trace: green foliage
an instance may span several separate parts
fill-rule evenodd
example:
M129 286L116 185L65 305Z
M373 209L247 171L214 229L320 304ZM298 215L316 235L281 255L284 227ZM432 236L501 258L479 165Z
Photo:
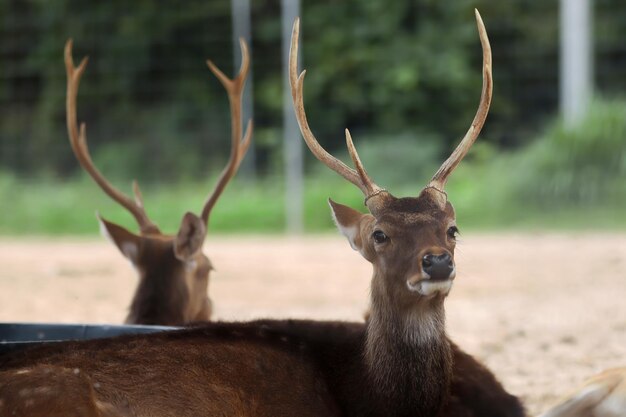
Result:
M559 122L551 127L519 157L520 174L517 178L516 185L522 198L540 206L566 206L574 204L592 206L626 203L626 101L597 101L592 105L588 114L575 128L569 129Z
M481 228L521 228L561 229L626 228L626 218L623 209L626 199L626 101L614 100L597 100L593 104L588 114L575 129L567 129L559 122L553 123L527 147L515 153L494 153L492 148L473 149L468 160L464 161L453 175L448 186L448 192L457 210L459 223Z
M626 101L595 101L587 116L576 129L570 130L555 122L530 145L516 153L503 153L486 141L479 141L451 177L447 192L456 209L460 229L513 229L526 228L546 230L615 228L626 229L626 217L623 210L626 199ZM103 194L85 174L70 181L44 177L31 181L21 179L10 173L0 173L0 234L94 234L98 229L93 213L97 210L105 217L136 231L136 227L129 214ZM440 143L436 138L407 136L355 139L362 159L371 175L379 185L387 187L398 197L416 195L435 171L441 161L438 157ZM284 231L285 215L284 180L279 177L270 177L257 182L235 181L227 188L210 218L209 233L274 233ZM364 211L363 196L357 188L318 163L305 182L304 208L305 232L330 231L333 227L326 200L330 198ZM208 181L188 180L175 183L148 184L143 190L147 210L153 219L168 233L176 231L183 213L190 210L198 213L217 176L213 174ZM120 189L130 194L130 183ZM347 155L338 156L347 162Z
M331 149L337 147L336 132L341 132L345 126L366 128L368 131L391 135L419 130L437 131L448 141L465 128L466 121L471 119L471 113L480 81L480 73L472 64L472 52L479 54L476 39L467 37L467 32L474 26L471 6L464 2L451 3L429 2L367 2L346 1L331 7L324 3L313 3L303 8L303 66L310 69L305 96L311 120L323 120L325 124L316 123L320 141ZM442 30L442 27L453 27L458 30Z
M470 2L355 0L333 2L314 0L302 5L302 67L309 69L304 96L311 125L323 146L347 162L342 130L349 126L365 165L377 182L399 195L414 195L458 141L473 117L480 89L480 49L473 17L473 7L480 9L490 36L494 62L494 97L487 125L479 142L449 182L449 191L462 223L478 227L579 225L579 213L593 214L592 225L625 224L618 210L626 201L626 115L623 102L596 102L588 118L573 132L555 123L528 147L526 143L557 113L558 81L558 1L513 0L505 3L482 0ZM61 52L66 39L73 37L75 62L88 53L91 57L79 93L79 119L87 122L89 146L98 168L120 188L128 188L135 177L143 186L149 209L166 230L176 230L182 212L201 205L212 175L224 165L229 151L230 124L226 94L203 63L208 56L227 74L233 74L230 0L188 0L183 6L176 0L109 1L93 3L75 0L0 1L0 17L5 33L0 50L0 101L3 105L0 114L0 233L90 233L96 230L92 214L96 209L134 227L127 214L109 200L82 174L68 146L65 123L65 76ZM282 231L284 220L284 188L276 173L282 172L282 90L280 2L255 0L252 5L255 136L259 181L232 183L216 210L211 231ZM623 94L626 85L623 41L626 4L617 0L595 1L595 58L598 90L609 95ZM307 231L332 228L325 201L329 196L355 207L363 207L359 191L323 167L305 151L310 174L306 182L305 215Z
M3 81L0 85L0 100L4 105L0 120L0 167L22 174L35 175L44 171L66 175L77 167L68 148L65 124L65 72L62 59L63 46L68 38L74 38L74 59L76 63L88 53L90 60L83 78L78 99L79 119L87 122L89 143L95 156L101 146L135 146L138 142L143 149L150 149L151 170L141 172L141 177L159 181L163 172L185 173L192 154L228 153L230 127L226 95L222 87L203 62L209 56L228 74L232 73L231 49L222 45L225 40L220 34L230 34L230 4L229 0L187 1L184 7L172 0L143 0L131 3L118 0L90 4L75 0L46 1L32 0L25 2L4 2L0 10L0 17L9 36L4 37L0 57L2 61ZM116 166L114 171L130 169L126 166Z
M394 136L373 136L361 138L353 135L359 154L367 169L376 179L377 184L383 187L390 187L394 188L405 184L415 186L429 179L438 167L437 163L444 147L443 140L439 137L428 133L418 134L407 133ZM348 161L350 160L346 152L342 159Z
M3 214L0 218L0 234L50 234L54 235L97 234L98 228L95 212L99 212L104 218L118 223L133 231L137 231L137 226L130 214L109 198L85 175L75 179L62 181L43 177L36 180L20 179L9 173L0 173L0 210ZM285 195L282 179L268 179L257 184L235 180L229 185L212 212L209 227L209 233L276 233L284 230ZM218 175L212 175L210 180L157 185L153 184L142 187L147 212L165 233L174 233L178 228L183 214L187 211L199 213L209 192L215 184ZM327 230L333 228L326 200L331 197L356 207L362 206L362 197L357 189L338 176L307 180L305 199L305 228L309 231ZM120 190L131 195L130 184Z
M230 0L186 0L183 8L177 0L112 1L92 3L77 0L1 2L0 16L5 34L0 52L2 79L0 86L0 168L31 177L45 172L66 178L78 169L68 150L64 119L65 77L61 52L67 38L73 37L76 61L87 54L91 57L79 94L79 119L87 122L91 151L106 160L108 170L136 176L142 181L162 182L167 172L173 182L193 176L216 158L223 161L228 151L228 104L223 89L206 68L203 60L209 56L227 74L233 74ZM330 2L317 0L302 4L302 65L310 70L306 81L305 98L311 123L321 143L331 151L343 149L342 133L344 126L373 138L404 135L436 137L442 144L440 157L450 150L472 119L480 89L480 49L473 17L473 7L480 8L489 32L493 50L495 92L485 137L500 148L519 147L557 112L558 4L557 0L492 2L486 0L446 2L428 0L391 2L383 0ZM259 173L276 175L274 162L280 159L283 94L282 90L280 2L260 0L252 2L254 106ZM597 0L597 61L598 85L603 91L624 89L624 52L621 36L626 8L619 0ZM120 145L119 162L110 157Z

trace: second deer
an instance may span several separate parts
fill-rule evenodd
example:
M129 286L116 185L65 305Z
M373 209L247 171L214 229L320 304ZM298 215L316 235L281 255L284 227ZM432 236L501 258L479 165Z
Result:
M229 161L221 174L213 192L208 196L199 216L190 212L185 213L176 236L163 234L155 223L147 216L137 182L133 182L134 200L121 192L108 182L93 164L86 141L86 127L83 122L79 128L77 122L77 97L80 80L87 64L87 57L75 68L72 57L72 41L68 40L65 47L65 63L67 75L67 127L73 152L83 168L107 195L131 213L139 225L140 234L136 234L99 216L102 231L111 239L123 255L133 264L139 275L139 281L125 322L131 324L168 325L182 325L190 322L210 320L212 310L212 302L208 296L209 274L213 266L202 250L207 231L208 221L211 211L229 181L235 174L249 146L253 128L250 120L245 133L242 137L242 123L241 100L250 62L246 43L240 39L242 61L239 73L233 80L227 77L210 61L206 61L209 67L227 91L230 104L231 118L231 151Z

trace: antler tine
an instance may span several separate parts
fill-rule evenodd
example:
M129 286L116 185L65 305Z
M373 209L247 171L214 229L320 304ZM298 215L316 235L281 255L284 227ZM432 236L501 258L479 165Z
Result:
M246 154L251 143L252 132L253 128L253 121L250 119L247 124L245 134L240 144L237 166L234 170L237 170L242 161Z
M204 205L202 212L201 217L205 224L208 225L208 218L211 211L227 184L237 171L242 160L250 145L253 128L252 120L248 121L246 131L242 139L242 113L241 109L243 92L249 69L250 62L248 48L246 42L241 38L239 39L242 56L242 60L239 72L235 78L231 80L211 61L207 60L208 67L219 80L227 91L229 99L231 116L231 152L229 160L226 166L220 176L214 190L207 199Z
M443 191L449 176L467 153L477 138L482 128L488 113L492 97L493 82L492 81L492 60L490 44L485 27L479 12L475 8L475 13L483 55L483 84L479 106L471 125L461 142L450 156L441 166L430 181L429 186L430 187Z
M293 102L298 123L305 142L315 157L327 166L358 187L365 194L366 199L380 192L381 188L371 181L364 168L359 158L348 130L346 129L346 140L349 152L357 170L348 167L341 161L329 154L319 143L310 129L305 112L303 98L303 86L306 70L303 70L299 76L297 75L298 57L299 27L300 20L297 18L294 23L292 33L289 61L289 77Z
M137 181L133 179L132 187L133 185L133 191L136 205L140 207L144 207L143 197L139 186Z
M142 234L151 233L159 233L159 229L148 217L143 208L143 204L137 204L131 199L122 193L109 183L94 165L90 155L86 139L86 124L82 123L78 129L76 104L78 91L81 77L86 68L88 60L85 56L77 68L74 65L72 55L72 41L70 38L66 43L64 52L64 56L67 76L67 87L66 110L67 125L70 142L73 151L76 157L83 168L94 180L106 194L125 208L132 214L140 227Z
M370 197L379 193L383 189L378 186L371 180L366 171L361 161L352 140L351 134L347 128L345 129L346 143L347 147L351 158L355 166L356 170L363 185L367 191L366 196L366 201Z

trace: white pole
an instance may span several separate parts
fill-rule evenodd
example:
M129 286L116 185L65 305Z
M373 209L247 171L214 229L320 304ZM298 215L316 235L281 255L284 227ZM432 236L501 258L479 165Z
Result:
M591 30L592 0L560 0L560 108L564 122L567 127L574 128L586 112L593 92L592 43L592 35Z
M283 126L286 191L285 195L287 232L292 233L301 233L303 229L303 163L302 140L294 113L289 83L289 54L292 26L295 19L300 14L300 0L281 0L282 16L282 54L283 76Z
M241 53L239 43L239 38L243 38L247 42L252 63L252 55L251 30L250 4L249 0L231 0L233 49L234 65L234 72L239 70L241 63ZM246 126L248 120L253 119L254 115L253 108L253 68L251 65L244 90L242 102L242 108L243 126ZM240 168L240 169L243 178L255 178L256 166L255 144L253 139Z

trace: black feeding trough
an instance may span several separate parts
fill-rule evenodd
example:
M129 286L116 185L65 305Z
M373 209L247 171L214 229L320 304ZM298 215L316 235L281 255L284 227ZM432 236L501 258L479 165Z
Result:
M135 334L150 333L177 329L177 327L142 325L63 324L21 323L0 323L0 354L35 344L73 340L79 340L103 338L127 334Z

